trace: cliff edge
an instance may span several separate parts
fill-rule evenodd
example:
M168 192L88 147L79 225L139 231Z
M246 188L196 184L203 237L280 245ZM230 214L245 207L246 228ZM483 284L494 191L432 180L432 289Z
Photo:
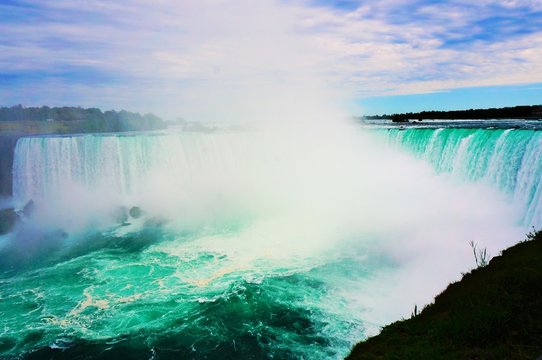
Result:
M487 266L480 267L463 276L462 280L452 284L419 314L414 315L409 319L396 322L383 328L380 334L356 345L347 359L351 360L366 359L531 359L538 359L542 354L542 231L527 234L526 240L503 251L501 255L493 258Z

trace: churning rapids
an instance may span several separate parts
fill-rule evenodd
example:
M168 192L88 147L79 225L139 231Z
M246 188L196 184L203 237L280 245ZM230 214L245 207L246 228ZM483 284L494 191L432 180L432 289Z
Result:
M528 227L541 225L542 132L532 130L492 129L347 129L319 130L309 133L276 129L236 131L142 133L20 138L16 146L13 173L13 201L20 207L32 199L36 208L10 233L0 238L0 357L44 358L109 357L127 358L246 359L342 358L351 346L390 321L409 315L415 304L426 304L451 281L474 266L469 241L474 241L494 254L520 239Z

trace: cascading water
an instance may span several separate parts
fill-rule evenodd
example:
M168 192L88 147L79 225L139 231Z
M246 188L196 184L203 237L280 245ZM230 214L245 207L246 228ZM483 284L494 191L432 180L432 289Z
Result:
M42 226L60 226L70 234L60 247L40 246L38 252L49 252L55 266L42 263L36 270L29 263L26 277L2 278L2 294L11 294L0 305L4 327L0 334L0 353L4 354L53 353L69 357L91 353L95 356L111 357L117 354L167 358L261 358L272 354L277 357L292 358L310 354L318 359L342 355L367 329L358 318L351 318L348 307L334 299L334 277L343 277L353 265L350 261L342 261L336 267L337 256L323 258L321 254L303 251L302 258L294 243L302 244L303 238L292 239L292 247L277 242L283 223L253 225L253 219L274 203L260 187L265 185L270 192L282 186L272 164L282 161L283 151L256 145L249 133L205 133L140 134L135 136L103 135L23 138L17 143L14 167L14 197L20 205L32 199L37 205L35 220ZM137 225L139 220L130 218L121 226L96 220L97 216L107 217L116 206L137 204L149 216L168 217L168 225L158 229L152 224ZM39 242L52 240L40 236ZM13 250L2 257L14 256ZM25 316L27 307L34 310Z
M95 135L68 137L46 137L24 138L17 143L13 174L14 178L13 194L16 201L22 204L30 200L52 202L66 194L66 187L81 187L83 192L105 192L119 200L149 194L155 195L161 191L160 186L165 186L176 195L189 193L211 181L217 184L245 169L251 156L247 137L229 133L217 135L213 134L184 133L182 134L155 134L135 136Z
M350 128L310 132L313 127L300 131L195 132L22 138L17 144L13 171L15 200L21 207L32 198L37 208L13 233L0 238L0 356L55 357L71 358L91 354L95 357L222 358L250 359L255 358L339 358L347 354L351 346L386 323L409 314L415 304L429 303L434 295L472 265L468 241L475 239L494 253L520 238L524 229L514 226L519 213L486 184L459 184L435 175L429 166L374 139L375 132ZM431 152L440 172L458 164L444 165L437 158L470 151L474 138L451 150L439 139L447 130L426 132L427 143L405 140L423 134L389 131L387 140ZM120 207L138 206L143 215L117 217ZM507 162L488 159L485 168L504 166ZM495 175L495 183L513 184L505 175ZM528 186L515 180L513 189Z
M449 173L469 181L481 181L497 188L503 192L510 195L512 201L523 210L523 225L537 227L542 224L542 132L533 130L513 129L474 129L441 128L437 129L407 129L403 130L391 129L386 131L389 143L405 148L431 163L438 173Z

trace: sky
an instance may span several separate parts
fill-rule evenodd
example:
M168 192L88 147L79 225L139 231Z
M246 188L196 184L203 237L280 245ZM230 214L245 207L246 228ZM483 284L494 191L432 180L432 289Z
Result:
M0 105L70 105L151 112L167 118L183 117L193 120L214 120L238 116L283 116L275 110L299 107L301 114L316 102L333 101L352 115L542 104L542 2L538 0L335 0L201 0L197 1L149 0L0 0Z

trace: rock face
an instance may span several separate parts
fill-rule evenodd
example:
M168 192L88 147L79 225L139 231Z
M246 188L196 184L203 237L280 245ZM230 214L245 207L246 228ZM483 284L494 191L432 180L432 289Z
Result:
M12 171L15 147L18 140L20 136L16 135L0 135L0 197L8 197L12 195Z
M15 225L18 219L18 216L14 210L15 209L2 209L4 210L0 210L0 235L6 234L7 233L11 231Z

